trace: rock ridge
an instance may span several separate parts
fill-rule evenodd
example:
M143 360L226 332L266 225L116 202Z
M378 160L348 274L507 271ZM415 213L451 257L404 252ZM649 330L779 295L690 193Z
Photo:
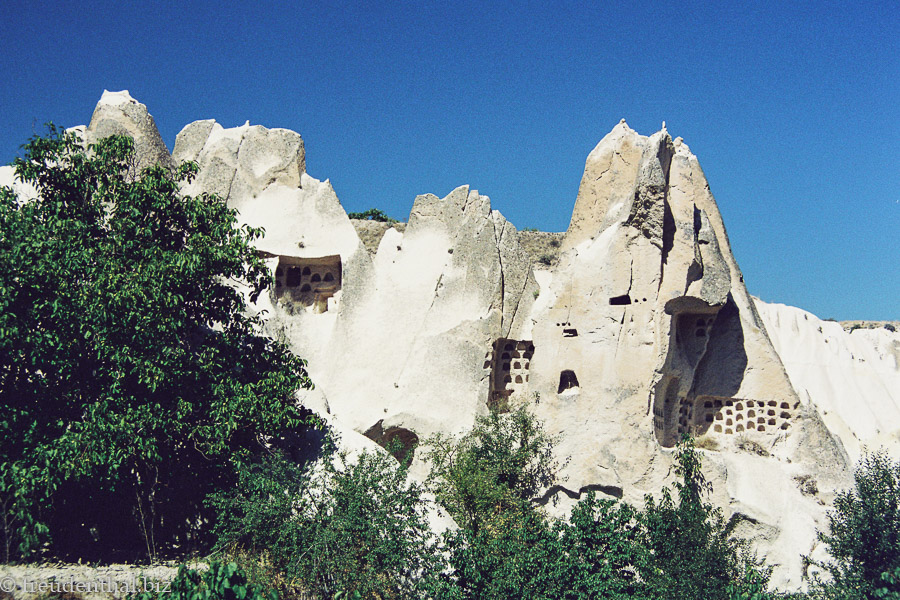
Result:
M277 285L253 307L266 317L266 329L306 359L317 390L304 392L302 401L348 431L347 443L372 443L362 435L422 440L437 432L456 434L469 430L478 414L525 402L560 441L555 452L563 459L565 484L544 491L539 501L560 515L589 489L636 503L671 480L672 446L685 433L706 440L705 460L716 498L774 569L773 582L781 588L798 589L804 568L800 556L820 553L814 532L825 523L826 504L848 481L848 468L860 442L900 440L900 399L892 395L900 345L887 329L844 332L838 323L828 327L752 299L732 252L722 218L698 160L683 141L663 130L643 137L621 120L589 153L566 233L519 231L479 192L462 185L443 198L428 194L416 197L406 225L350 221L330 184L307 175L303 141L298 133L249 125L227 129L212 120L194 121L179 133L172 156L163 156L147 109L123 93L103 95L88 131L133 131L140 160L198 161L200 172L186 193L219 193L246 224L266 229L258 244ZM884 430L833 403L804 366L803 349L791 341L797 330L817 348L845 347L855 370L846 371L872 383L865 389L878 396L872 414L888 419ZM799 488L796 478L815 478L817 491L812 496ZM422 478L428 467L415 452L411 473ZM818 349L808 360L831 364ZM857 356L864 357L870 369L863 374Z

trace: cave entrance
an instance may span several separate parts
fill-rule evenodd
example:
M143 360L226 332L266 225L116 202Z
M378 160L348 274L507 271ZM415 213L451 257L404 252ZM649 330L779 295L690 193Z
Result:
M275 273L275 293L276 301L292 308L303 308L315 313L322 313L334 308L334 303L332 299L342 286L342 266L340 255L307 258L280 256Z
M491 370L488 406L494 409L502 411L508 410L509 399L514 395L522 393L527 389L530 377L529 372L535 347L532 341L501 338L494 343L490 365Z
M561 393L571 389L577 389L579 385L576 374L571 370L563 370L560 374L559 384L557 393Z

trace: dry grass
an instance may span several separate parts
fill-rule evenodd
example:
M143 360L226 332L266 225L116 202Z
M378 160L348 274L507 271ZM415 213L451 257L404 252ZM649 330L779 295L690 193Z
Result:
M719 451L720 447L719 443L715 438L708 436L703 436L695 439L695 447L711 451Z
M739 449L743 451L765 457L771 456L771 454L759 443L744 436L738 438L736 445Z
M797 482L799 488L802 494L808 496L816 496L818 493L817 482L809 475L800 475L793 478L795 482Z

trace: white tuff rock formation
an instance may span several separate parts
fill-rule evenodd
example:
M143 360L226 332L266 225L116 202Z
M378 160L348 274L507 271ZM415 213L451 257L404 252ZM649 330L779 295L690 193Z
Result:
M769 304L756 300L757 307L794 387L804 401L815 405L828 429L837 435L854 461L858 460L865 449L874 450L884 446L893 457L900 457L900 334L896 327L860 328L847 331L839 323L821 320L812 314L797 308L776 304Z
M780 587L799 588L803 569L801 554L820 554L814 537L834 492L849 485L848 469L861 444L889 443L896 453L900 424L897 334L845 334L796 309L754 303L746 288L700 164L685 143L662 130L646 138L620 122L590 154L557 264L535 265L521 246L516 228L491 207L489 198L463 185L442 199L431 195L417 196L405 231L387 230L374 256L367 251L330 185L306 174L303 141L296 132L246 125L228 130L210 120L191 123L178 135L172 159L199 161L200 174L186 192L216 192L240 212L241 221L267 230L257 247L268 259L278 284L256 307L268 311L268 328L307 361L317 388L302 400L348 429L381 442L395 438L408 445L437 432L464 433L489 406L525 401L559 439L558 455L567 460L561 483L538 500L560 512L589 489L638 503L671 480L671 449L683 432L705 438L706 462L719 504L775 570L773 582ZM126 95L106 93L95 111L87 136L124 131L135 136L141 161L156 159L172 164L145 108ZM424 474L426 466L417 461L413 473Z

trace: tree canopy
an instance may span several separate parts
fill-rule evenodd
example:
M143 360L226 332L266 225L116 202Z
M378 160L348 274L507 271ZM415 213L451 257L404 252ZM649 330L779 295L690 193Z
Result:
M823 565L832 579L822 587L825 597L843 600L866 600L878 598L900 598L900 462L893 462L885 451L865 454L854 471L854 487L837 495L834 502L834 510L829 513L829 531L819 533L819 539L826 544L832 560Z
M270 275L251 244L262 231L238 225L235 212L213 195L183 196L179 186L198 172L196 164L186 163L174 171L158 166L136 172L132 138L114 135L86 148L76 134L51 127L49 136L32 138L14 164L17 177L37 189L37 198L23 202L9 188L0 188L0 404L0 503L6 558L26 555L50 535L61 541L63 522L77 543L92 539L105 546L127 544L116 531L121 524L102 507L113 495L121 513L138 525L146 552L153 556L161 543L187 544L205 493L230 477L231 464L260 449L265 438L301 425L309 415L295 404L295 390L310 386L304 362L261 332L259 319L246 313L247 297L253 302L270 285Z

